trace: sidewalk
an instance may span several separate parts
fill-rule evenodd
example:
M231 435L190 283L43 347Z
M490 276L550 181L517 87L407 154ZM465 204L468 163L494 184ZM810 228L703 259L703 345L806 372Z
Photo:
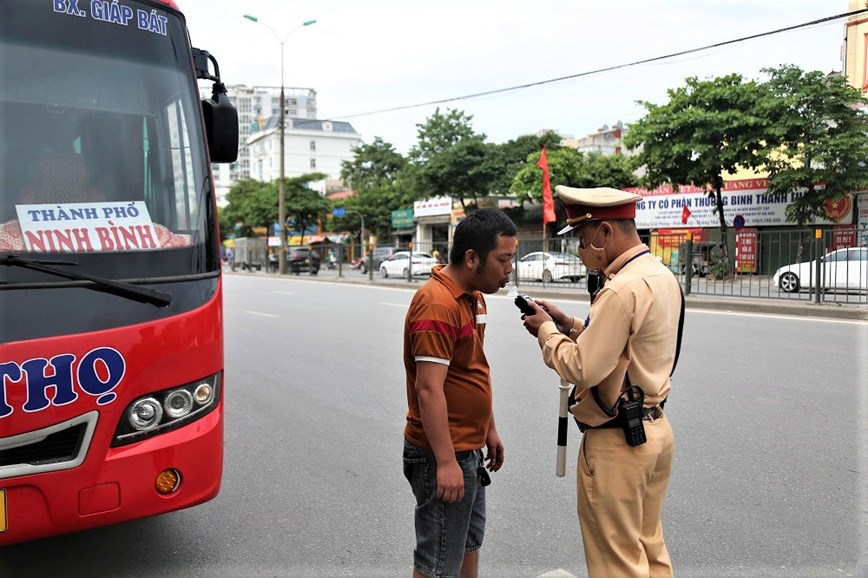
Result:
M754 313L868 321L868 306L852 304L814 303L806 301L787 300L761 297L738 297L699 295L688 295L686 299L686 309ZM288 275L284 278L321 282L348 283L415 290L427 279L421 277L409 282L403 279L390 278L385 279L375 273L372 281L358 271L345 268L340 277L335 270L320 270L319 275ZM567 300L588 303L589 297L585 290L567 285L542 287L538 285L521 285L518 290L533 297L549 299ZM278 278L278 275L261 272L250 272L238 270L233 273L225 266L224 273L228 275L255 276ZM509 285L497 294L505 296L510 288Z

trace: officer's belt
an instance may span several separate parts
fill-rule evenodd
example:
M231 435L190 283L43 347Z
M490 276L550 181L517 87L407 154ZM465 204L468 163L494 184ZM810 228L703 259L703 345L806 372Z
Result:
M623 423L621 415L604 423L596 426L591 426L587 424L577 421L580 431L584 432L588 429L596 429L623 428ZM652 421L662 418L664 415L661 406L655 406L648 408L643 408L643 420Z

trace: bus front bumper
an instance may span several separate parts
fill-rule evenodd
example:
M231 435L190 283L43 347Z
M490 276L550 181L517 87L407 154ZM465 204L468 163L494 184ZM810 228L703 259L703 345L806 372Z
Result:
M222 401L214 411L183 427L132 445L108 449L102 457L90 455L78 468L4 479L0 479L0 546L73 532L174 511L196 505L214 498L219 491L222 477L223 409ZM174 470L179 477L177 487L168 494L157 491L157 477L166 470ZM97 448L91 447L92 454Z

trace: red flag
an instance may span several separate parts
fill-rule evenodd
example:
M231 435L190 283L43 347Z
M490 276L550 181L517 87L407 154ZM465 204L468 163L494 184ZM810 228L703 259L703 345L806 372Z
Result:
M682 209L681 216L681 220L682 224L687 224L688 220L692 213L691 212L686 204L685 204Z
M543 147L540 158L537 164L543 171L543 224L556 221L556 217L552 192L550 182L549 172L546 149L547 148Z

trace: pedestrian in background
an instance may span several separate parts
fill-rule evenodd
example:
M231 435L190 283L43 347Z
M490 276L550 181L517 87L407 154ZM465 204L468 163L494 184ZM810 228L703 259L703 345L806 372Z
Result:
M226 252L226 260L229 265L231 270L234 271L235 269L234 255L234 251L232 247L227 247Z
M671 427L662 409L670 389L683 315L683 299L678 282L641 241L635 228L635 204L641 196L614 189L577 189L560 186L555 190L567 209L568 225L560 234L573 231L579 240L579 255L589 272L589 289L598 278L601 286L593 291L589 315L584 323L543 300L531 304L535 314L523 316L526 329L538 339L544 362L563 379L576 385L576 403L569 408L584 432L578 456L577 475L578 514L589 577L655 577L672 575L671 561L664 542L661 517L665 493L670 478L674 444Z
M493 411L490 371L483 348L487 309L483 294L495 293L509 282L515 249L516 225L502 212L495 209L479 209L469 214L456 227L448 264L435 266L431 277L414 295L406 316L404 328L404 359L408 405L403 453L404 473L416 498L415 525L414 576L477 576L486 518L485 487L490 481L488 471L497 472L504 462L504 447L496 427Z

